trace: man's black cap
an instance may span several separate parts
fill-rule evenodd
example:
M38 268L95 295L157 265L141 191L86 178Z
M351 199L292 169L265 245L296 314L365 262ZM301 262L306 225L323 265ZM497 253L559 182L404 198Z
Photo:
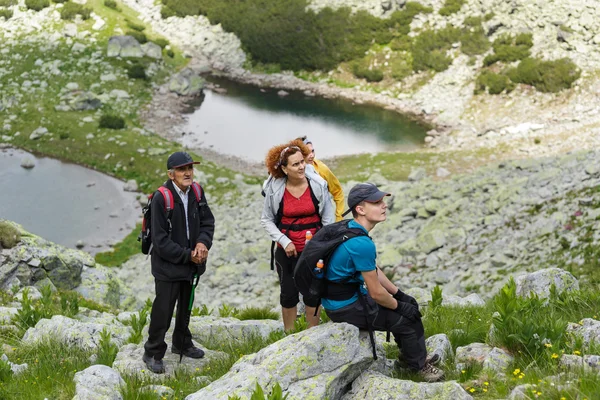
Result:
M349 209L342 214L342 217L346 215L354 209L357 205L363 201L372 202L377 202L386 196L390 196L390 194L379 190L376 185L369 183L361 183L354 186L350 191L348 197L348 205Z
M168 157L167 164L167 169L172 169L181 167L193 164L200 164L200 162L194 162L191 156L186 152L175 152Z

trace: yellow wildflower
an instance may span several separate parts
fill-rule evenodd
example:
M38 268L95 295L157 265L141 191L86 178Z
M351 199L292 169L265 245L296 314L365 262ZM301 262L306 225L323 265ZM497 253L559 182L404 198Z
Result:
M486 386L489 386L489 382L485 381L487 382L484 382L485 387Z
M485 394L487 392L487 388L483 388L482 390Z
M559 357L556 353L553 353L551 357L553 358L551 359L555 359Z
M516 368L513 372L513 376L514 374L515 376L519 374L521 371L521 370L517 368L517 370Z
M581 352L577 350L575 350L574 349L573 354L577 355L581 355Z
M468 390L472 393L474 393L476 389L475 388L471 388Z
M550 343L545 343L545 347L550 348L552 347L552 344Z
M461 370L461 373L464 374L467 372L465 370Z

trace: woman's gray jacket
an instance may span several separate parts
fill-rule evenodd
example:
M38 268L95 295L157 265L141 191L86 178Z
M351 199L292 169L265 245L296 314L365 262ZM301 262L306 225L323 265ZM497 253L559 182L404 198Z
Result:
M285 249L291 241L275 224L275 220L285 189L287 178L273 178L270 176L263 185L263 192L265 196L264 205L261 217L261 224L272 240L280 244ZM328 191L327 182L323 179L312 169L306 168L305 173L314 194L319 203L319 208L318 212L321 218L321 224L326 225L335 222L335 210L333 206L333 202Z

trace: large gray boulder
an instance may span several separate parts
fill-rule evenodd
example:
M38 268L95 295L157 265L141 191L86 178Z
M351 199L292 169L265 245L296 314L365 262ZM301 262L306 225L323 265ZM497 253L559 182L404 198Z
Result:
M72 400L121 400L122 396L119 389L126 384L118 372L107 366L103 365L93 365L82 371L77 372L74 376L74 381L76 385L76 393Z
M147 335L141 344L128 344L121 347L113 363L113 368L124 375L135 375L147 381L155 383L160 383L169 379L175 378L178 370L180 370L190 374L203 369L208 364L216 359L224 359L229 356L223 352L204 349L205 353L204 357L200 359L195 359L187 357L183 357L180 364L180 355L172 353L169 347L163 359L166 370L165 374L155 374L149 371L142 359L144 352L143 344L147 338Z
M13 248L4 252L5 259L0 266L0 289L8 290L15 286L19 288L26 286L33 286L40 287L47 282L59 289L70 290L78 286L81 282L81 274L84 266L94 266L95 262L91 254L80 251L69 249L45 240L35 235L28 233L19 226L22 241Z
M242 321L235 318L221 318L213 316L205 316L203 317L191 317L189 328L194 338L202 343L209 340L216 340L220 342L239 341L246 339L252 336L267 338L272 332L284 330L282 322L273 320L246 320Z
M288 400L313 398L311 399L338 399L349 384L373 363L373 356L368 336L360 334L358 328L344 323L328 323L287 337L261 350L257 353L243 357L232 367L228 373L201 390L188 396L186 400L209 400L227 399L231 396L250 397L257 383L267 392L271 391L275 384L279 383Z
M204 79L197 74L196 72L189 68L185 68L185 69L171 77L169 84L169 90L183 96L196 96L202 93L205 83Z
M582 339L584 345L587 346L592 343L600 343L600 321L590 318L586 318L578 323L571 323L567 326L567 330L566 330L570 337L577 337Z
M550 287L555 284L558 294L564 291L572 291L579 290L579 285L577 280L570 272L557 268L549 268L516 277L516 294L525 297L534 294L541 298L548 298L550 295Z
M42 342L48 340L56 340L71 346L75 346L87 350L94 350L98 348L100 342L101 332L105 329L110 333L112 342L121 347L130 336L130 328L122 324L115 318L109 323L83 322L60 315L56 315L49 319L41 319L35 326L27 330L22 340L23 344L33 344Z
M162 59L162 48L158 45L152 42L148 42L141 45L142 50L146 56L151 58L158 59Z
M128 35L121 36L114 36L110 38L108 43L107 50L107 57L120 57L141 58L144 56L144 52L141 47L139 42L133 37Z
M360 399L379 400L411 400L415 399L424 400L471 400L472 398L456 381L452 381L435 383L421 383L410 381L391 378L374 371L367 371L352 383L352 389L341 398L343 400L356 400Z

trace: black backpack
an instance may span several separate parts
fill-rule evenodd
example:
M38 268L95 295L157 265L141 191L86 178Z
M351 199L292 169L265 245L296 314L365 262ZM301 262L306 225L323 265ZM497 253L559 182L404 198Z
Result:
M142 224L142 228L138 238L141 243L141 250L143 254L150 255L152 248L151 223L151 202L156 193L156 192L149 195L147 205L142 210L143 217ZM172 192L164 185L156 190L161 193L164 199L165 211L167 214L167 220L169 227L169 236L172 229L171 220L174 204L174 200ZM200 204L202 197L202 187L197 183L193 181L192 188L198 203Z
M350 228L348 225L351 220L347 219L325 226L318 231L306 245L295 266L293 276L295 285L299 292L305 297L316 299L318 304L315 310L315 316L323 297L334 300L346 300L358 293L359 300L363 306L373 353L373 358L377 360L375 340L372 326L369 323L369 318L365 299L359 292L361 284L357 282L347 282L353 278L353 275L340 282L332 282L325 279L329 260L336 248L347 240L355 237L366 236L370 238L364 230L359 228ZM324 263L320 273L321 277L316 276L315 269L318 261L322 259Z
M361 228L351 228L347 226L351 220L344 220L325 226L316 232L312 239L307 243L296 264L293 275L296 287L303 296L320 300L323 296L335 300L343 300L351 298L357 291L359 284L355 283L337 282L337 283L326 281L324 278L327 272L328 263L331 256L337 247L348 239L360 236L369 236ZM315 271L316 264L320 260L324 260L324 267L321 269L323 278L317 277ZM353 277L348 277L347 281Z

